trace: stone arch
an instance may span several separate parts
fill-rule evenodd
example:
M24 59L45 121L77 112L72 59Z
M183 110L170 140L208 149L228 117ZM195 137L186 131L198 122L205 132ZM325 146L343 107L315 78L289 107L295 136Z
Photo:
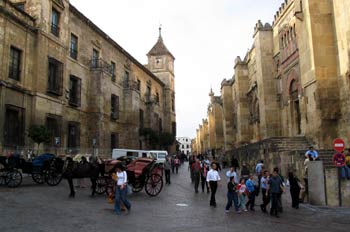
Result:
M300 103L301 87L298 76L295 70L292 70L289 74L287 80L287 89L286 93L288 94L289 104L289 113L291 120L291 126L290 124L291 131L291 135L293 136L301 134L301 118Z

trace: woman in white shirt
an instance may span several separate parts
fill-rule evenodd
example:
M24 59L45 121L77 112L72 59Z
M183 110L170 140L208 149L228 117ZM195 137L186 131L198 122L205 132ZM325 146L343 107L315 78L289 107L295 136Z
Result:
M211 192L210 206L216 207L216 203L215 196L217 189L217 184L219 180L220 182L220 177L218 171L217 172L217 167L215 163L212 163L211 168L212 168L207 174L207 181L209 185Z
M128 212L129 212L131 208L131 204L129 202L126 198L127 192L127 175L126 171L123 171L121 167L122 166L117 166L116 171L117 181L116 181L115 200L115 211L117 215L121 215L120 202L124 202L123 203L128 210Z

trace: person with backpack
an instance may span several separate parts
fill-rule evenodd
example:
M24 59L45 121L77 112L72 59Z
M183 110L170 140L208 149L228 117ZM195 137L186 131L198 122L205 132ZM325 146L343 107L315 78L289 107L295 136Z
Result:
M199 159L196 158L194 163L193 163L191 167L193 175L194 181L195 194L196 193L198 193L198 189L200 180L200 174L201 168L200 164Z

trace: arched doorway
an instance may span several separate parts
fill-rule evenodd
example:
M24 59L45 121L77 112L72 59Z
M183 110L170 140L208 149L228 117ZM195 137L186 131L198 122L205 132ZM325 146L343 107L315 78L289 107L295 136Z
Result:
M292 133L297 135L301 134L301 118L299 101L299 97L298 84L296 80L292 80L292 81L290 85L290 105L291 109L292 129Z

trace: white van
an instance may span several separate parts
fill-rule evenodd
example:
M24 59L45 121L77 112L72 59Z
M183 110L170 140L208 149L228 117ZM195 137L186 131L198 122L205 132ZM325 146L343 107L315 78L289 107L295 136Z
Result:
M152 158L153 156L157 161L157 163L164 163L166 159L167 155L168 157L168 152L164 150L153 150L149 151L149 152Z
M117 159L124 156L128 157L139 158L149 157L149 151L141 150L123 149L113 149L112 152L112 159Z

